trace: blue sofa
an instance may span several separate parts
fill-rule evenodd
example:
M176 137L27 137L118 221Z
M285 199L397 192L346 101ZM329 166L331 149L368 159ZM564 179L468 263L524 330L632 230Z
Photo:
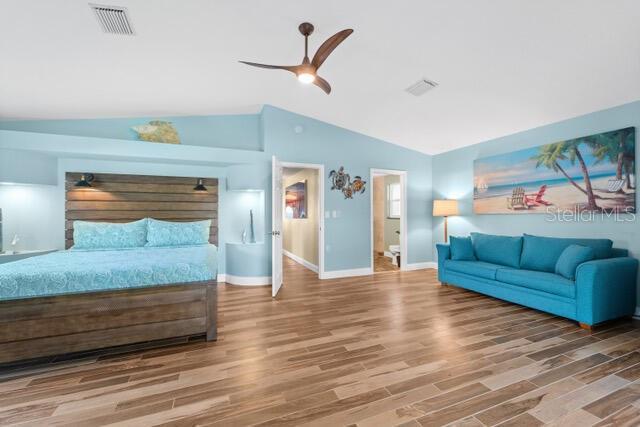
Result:
M526 235L519 237L498 236L472 233L473 260L453 260L450 244L438 244L438 278L441 283L453 285L578 321L582 327L589 329L593 325L613 319L634 315L636 301L636 282L638 260L628 257L628 250L613 248L609 239L573 239L545 237ZM571 280L555 273L555 264L562 253L569 245L579 245L593 248L596 259L579 264L575 271L575 279Z

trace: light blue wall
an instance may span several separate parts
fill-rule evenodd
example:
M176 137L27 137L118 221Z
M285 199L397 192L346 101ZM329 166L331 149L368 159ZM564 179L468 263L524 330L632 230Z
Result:
M266 276L265 271L265 266L270 264L270 258L271 244L266 244L264 240L260 243L253 244L249 243L245 244L231 243L226 243L226 274L233 276L246 277L257 277L261 278ZM260 280L259 284L264 281Z
M455 198L461 201L461 217L450 218L450 234L466 234L471 231L511 234L529 233L562 236L588 236L612 238L617 246L629 248L635 256L640 256L640 247L637 223L615 223L609 219L597 224L545 222L543 215L472 215L473 159L594 133L630 126L640 127L640 101L431 157L344 129L269 106L258 115L171 118L183 136L184 146L167 146L136 141L130 127L150 118L35 122L0 122L0 128L11 128L22 132L0 131L0 160L12 166L14 173L4 167L3 181L26 180L19 170L34 169L28 166L34 157L44 161L43 170L56 170L59 178L65 170L103 172L220 177L220 231L221 273L225 270L225 242L239 242L241 230L247 225L247 201L253 197L262 197L261 201L255 201L258 239L264 238L266 255L244 275L270 275L270 243L265 234L271 227L271 156L275 155L282 161L324 164L327 176L330 170L343 165L351 175L360 175L368 182L371 168L406 170L408 174L408 263L434 261L434 244L442 239L442 219L431 220L431 198ZM346 201L340 192L329 191L328 178L325 182L325 211L338 214L325 219L325 271L367 268L370 264L370 182L366 193ZM54 215L56 224L63 219L63 193L58 181L55 187L59 201L48 215ZM62 226L53 229L44 241L63 241ZM247 196L241 189L247 188L263 191ZM242 266L233 264L234 272L242 272Z
M119 118L109 119L54 120L0 121L0 129L62 135L69 135L122 140L138 140L136 132L131 129L133 126L145 124L152 120L163 120L172 122L180 137L182 144L212 147L259 151L263 149L262 144L259 113L240 115L165 117Z
M408 263L426 262L432 259L430 206L432 193L431 176L431 157L417 152L399 147L383 141L270 106L265 106L262 114L266 154L278 156L280 161L325 164L325 212L332 212L331 218L325 217L325 271L331 271L370 267L371 258L370 192L370 168L407 170L408 236ZM341 192L329 190L328 175L331 170L342 166L352 176L359 175L368 182L366 193L355 195L353 199L345 200ZM270 211L270 190L268 188L267 211ZM299 125L303 131L297 134L294 129ZM333 211L337 212L337 217L333 219Z
M56 185L56 160L54 156L36 152L27 152L19 150L5 149L0 148L0 183L10 183L33 184L52 185Z
M271 230L271 156L275 155L283 161L325 164L326 172L343 165L352 175L361 175L368 182L370 168L408 170L408 228L409 262L427 262L432 259L430 206L431 198L431 160L429 156L315 120L266 105L260 115L183 118L171 118L181 134L184 144L178 146L135 141L129 127L148 119L69 120L41 122L0 122L0 145L0 149L18 150L22 157L36 153L50 156L58 173L55 189L59 202L48 215L53 215L60 227L49 230L53 240L63 247L64 192L61 182L65 171L128 173L220 178L220 273L226 272L225 242L239 242L242 229L248 225L248 204L256 207L256 232L258 241L264 240L263 255L243 274L242 265L231 259L233 274L249 276L271 275L270 242L265 230ZM330 191L326 184L325 210L337 213L338 217L326 219L325 236L326 249L325 270L330 271L370 267L370 199L368 191L347 201L338 191ZM243 189L262 190L261 194L238 191ZM295 126L302 126L301 134L294 131Z
M563 237L594 237L609 238L614 241L614 246L629 249L634 257L640 257L640 228L637 221L631 222L616 222L611 218L598 221L594 223L568 222L547 222L544 215L475 215L472 208L473 188L473 160L480 158L569 139L632 126L640 129L640 101L601 111L504 137L434 156L432 160L434 198L450 198L460 200L461 216L449 218L449 235L465 235L472 231L501 234L519 235L523 233ZM443 240L443 219L436 219L434 223L433 244ZM640 143L635 149L640 152ZM640 158L640 153L636 152L636 158Z

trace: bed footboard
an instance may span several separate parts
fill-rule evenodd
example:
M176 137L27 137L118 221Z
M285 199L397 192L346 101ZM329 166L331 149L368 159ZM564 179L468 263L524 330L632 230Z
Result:
M0 364L117 346L186 336L205 335L208 341L217 339L217 293L215 281L199 282L117 290L3 301L0 302Z

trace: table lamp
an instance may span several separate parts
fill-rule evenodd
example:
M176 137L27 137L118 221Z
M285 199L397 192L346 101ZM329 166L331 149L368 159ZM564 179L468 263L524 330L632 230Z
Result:
M445 200L434 200L433 205L433 216L444 217L444 242L446 243L448 240L447 221L447 217L459 215L458 202L457 200L443 199Z

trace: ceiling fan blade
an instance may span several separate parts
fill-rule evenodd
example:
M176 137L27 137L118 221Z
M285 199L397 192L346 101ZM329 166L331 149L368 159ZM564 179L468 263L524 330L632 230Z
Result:
M329 83L324 79L319 76L316 75L313 84L314 84L322 89L326 94L330 94L331 90L331 87Z
M251 66L268 69L279 69L286 70L291 72L296 73L297 71L298 66L290 66L272 65L256 63L244 61L238 61L241 63Z
M353 33L353 29L346 29L337 33L325 41L319 48L315 54L311 63L317 69L320 67L337 46L341 44L347 37Z

